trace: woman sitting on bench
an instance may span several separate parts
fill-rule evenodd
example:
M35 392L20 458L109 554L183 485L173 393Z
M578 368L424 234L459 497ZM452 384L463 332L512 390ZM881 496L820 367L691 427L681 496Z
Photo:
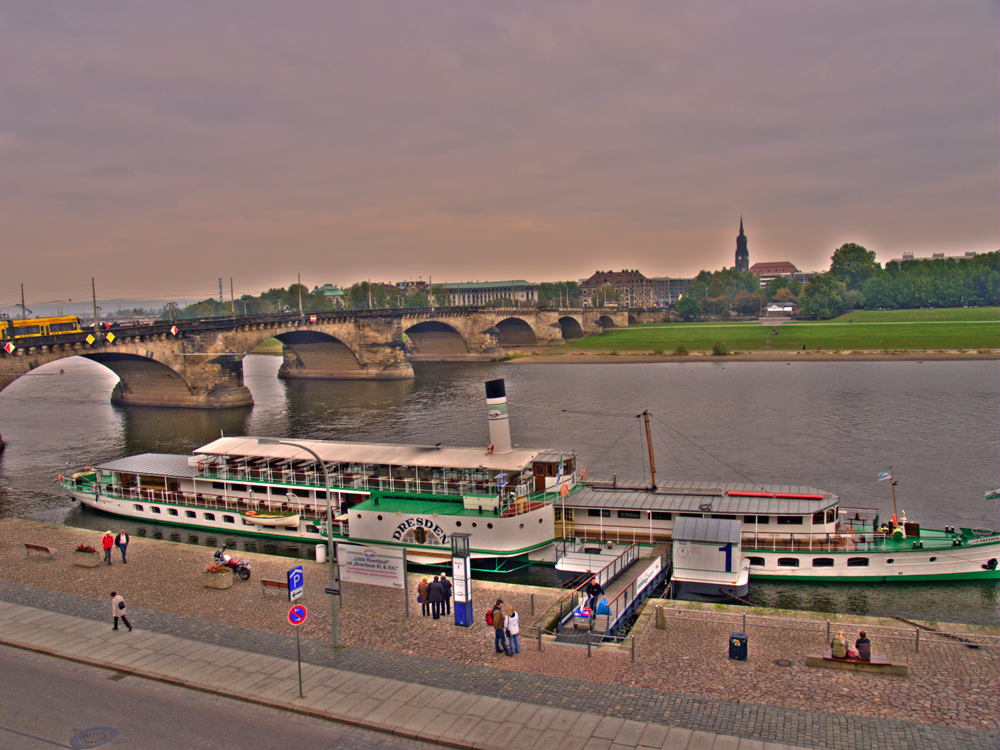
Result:
M843 631L839 631L831 643L831 654L833 658L846 658L848 649Z
M867 637L865 631L860 631L855 647L857 652L857 658L867 661L871 661L871 645L870 641Z

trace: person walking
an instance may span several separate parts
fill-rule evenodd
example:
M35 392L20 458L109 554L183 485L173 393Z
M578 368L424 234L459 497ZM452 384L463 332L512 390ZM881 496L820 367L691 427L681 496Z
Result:
M519 633L519 617L513 605L508 605L505 620L505 628L509 646L508 655L520 654Z
M439 576L434 576L433 581L429 584L428 591L428 596L430 600L432 615L434 620L440 619L444 598L444 594L445 590L439 579Z
M111 558L111 551L114 545L114 537L111 531L109 529L102 538L102 545L104 552L104 561L108 566L112 565Z
M505 653L509 656L512 656L505 638L505 618L502 598L498 598L491 612L493 627L495 631L495 653Z
M444 598L443 605L445 609L444 614L450 616L451 612L452 583L443 572L440 576L440 581L444 589Z
M132 632L132 627L126 615L126 605L122 596L115 591L111 591L111 597L113 624L113 630L118 631L118 619L121 618L129 631Z
M596 612L598 597L604 594L604 590L598 581L596 577L592 577L590 581L586 586L585 591L587 598L587 606L594 612Z
M121 554L123 564L127 564L126 554L129 541L129 536L123 528L115 538L115 543Z
M422 608L422 615L426 616L430 614L430 606L428 590L429 586L428 578L424 577L418 586L418 600L421 604Z

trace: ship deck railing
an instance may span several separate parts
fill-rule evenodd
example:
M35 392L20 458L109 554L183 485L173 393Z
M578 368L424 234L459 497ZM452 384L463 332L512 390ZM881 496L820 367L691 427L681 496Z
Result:
M446 495L500 495L509 485L495 481L493 477L467 478L440 476L402 476L371 471L359 466L353 471L336 470L328 472L332 491L357 491L407 492ZM209 465L199 469L196 478L219 481L234 481L252 484L278 485L322 490L325 483L323 472L314 470L303 470L292 467L219 467ZM522 485L517 488L526 490L526 486Z
M70 479L64 479L61 484L67 489L92 492L97 488L101 495L118 499L140 502L154 502L182 506L198 507L207 509L243 513L252 510L258 512L276 512L292 510L299 512L303 517L325 523L326 504L291 503L283 501L269 501L240 497L216 495L146 488L124 487L119 485L103 484L98 488L92 482L86 484Z

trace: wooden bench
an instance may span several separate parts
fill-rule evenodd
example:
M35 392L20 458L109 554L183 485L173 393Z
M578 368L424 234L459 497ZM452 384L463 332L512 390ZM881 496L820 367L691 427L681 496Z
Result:
M868 660L846 657L834 657L831 650L819 655L809 655L805 658L807 666L841 669L904 676L908 676L908 668L906 664L898 663L893 663L885 657L873 656Z
M30 556L31 551L43 552L49 554L49 559L53 559L53 555L57 550L44 545L32 543L24 543L26 551L26 556Z
M270 580L266 579L259 579L262 587L262 595L266 595L268 589L288 592L289 588L287 581Z

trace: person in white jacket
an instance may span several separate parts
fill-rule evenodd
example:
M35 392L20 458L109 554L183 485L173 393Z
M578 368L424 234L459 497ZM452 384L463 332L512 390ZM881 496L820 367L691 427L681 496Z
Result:
M509 605L507 608L504 623L505 630L507 630L508 642L512 655L520 653L519 636L519 618L513 606Z

